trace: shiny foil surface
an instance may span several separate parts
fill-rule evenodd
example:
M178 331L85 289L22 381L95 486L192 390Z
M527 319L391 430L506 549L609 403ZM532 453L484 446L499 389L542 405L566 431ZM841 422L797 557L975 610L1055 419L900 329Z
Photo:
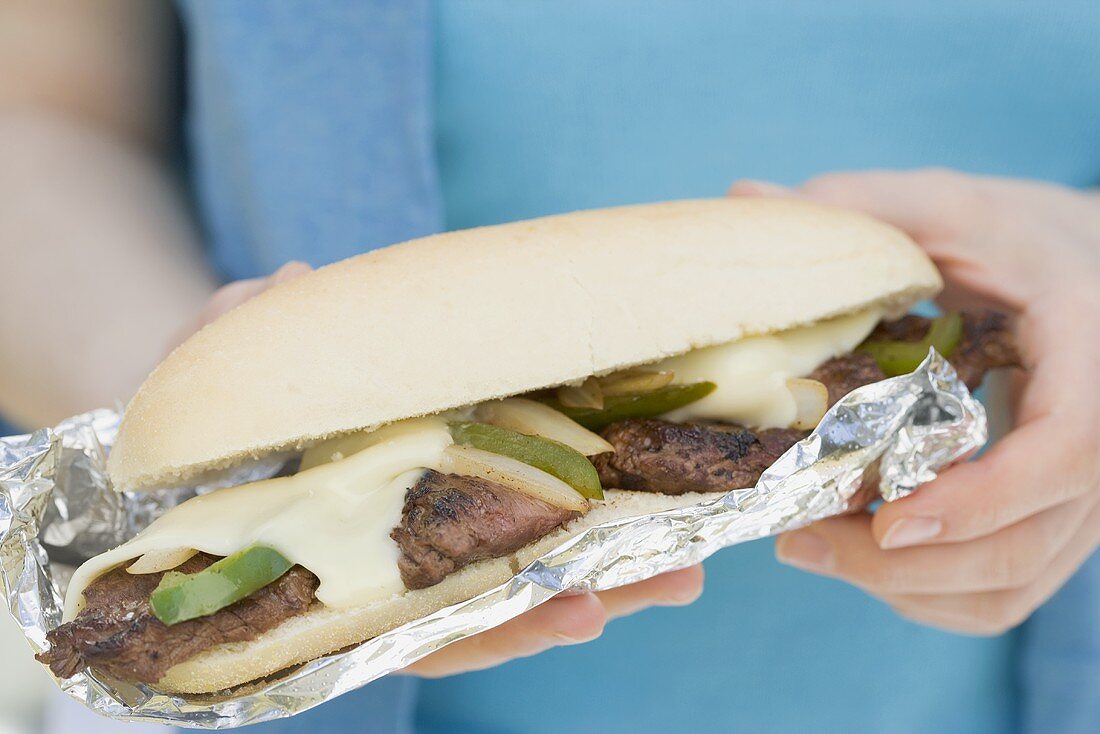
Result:
M185 696L161 693L148 686L117 681L89 671L56 682L65 692L96 712L121 720L152 721L192 728L223 729L291 716L400 669L454 641L494 627L571 588L607 589L696 563L725 546L773 535L864 506L878 497L888 501L903 497L936 476L937 470L974 452L986 442L985 410L963 386L948 363L933 351L917 371L856 390L830 410L813 434L779 457L753 488L737 489L703 504L595 526L539 559L505 584L379 636L352 649L304 664L263 682L219 695ZM119 415L102 409L70 419L53 428L0 440L0 555L4 593L10 613L23 630L33 653L46 649L46 632L60 624L64 589L77 564L130 538L163 512L198 492L270 476L278 471L284 456L242 468L208 485L155 493L114 493L106 475L105 460L117 430Z

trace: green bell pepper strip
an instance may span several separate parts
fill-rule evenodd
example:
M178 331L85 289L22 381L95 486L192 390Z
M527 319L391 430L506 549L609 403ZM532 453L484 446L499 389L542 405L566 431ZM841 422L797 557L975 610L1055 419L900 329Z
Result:
M924 339L918 342L888 341L868 341L859 346L856 351L870 355L878 364L887 376L897 376L911 372L921 364L927 355L930 347L934 347L944 358L949 358L961 340L963 329L963 321L959 313L949 313L933 320Z
M491 424L474 422L452 422L450 427L453 438L458 443L512 458L541 470L563 481L583 496L590 499L603 499L603 493L597 471L593 465L583 454L564 444L547 438L527 435Z
M954 352L962 338L964 322L961 315L956 312L951 312L933 320L926 338L945 359Z
M641 418L657 416L682 407L701 399L712 393L717 386L712 382L698 382L684 385L670 385L650 391L609 396L604 396L604 405L603 409L589 408L579 408L564 406L551 397L542 399L549 405L591 431L598 431L615 422L630 418Z
M201 571L191 574L170 571L164 575L149 599L154 614L160 621L169 626L192 619L212 614L246 597L276 580L289 570L294 564L275 550L266 546L254 545L218 561Z

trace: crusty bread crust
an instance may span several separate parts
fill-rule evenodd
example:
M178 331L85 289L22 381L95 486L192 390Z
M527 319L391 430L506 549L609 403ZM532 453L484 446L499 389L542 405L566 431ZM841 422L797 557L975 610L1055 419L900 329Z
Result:
M506 581L537 558L590 528L605 522L652 513L714 499L721 494L687 494L677 496L610 490L605 501L597 504L583 517L508 556L474 563L448 576L438 584L351 609L328 609L318 603L305 613L294 617L252 641L222 644L170 669L156 687L170 693L210 693L238 686L366 640L455 603L467 600Z
M351 258L271 289L220 318L176 349L151 375L128 406L107 466L118 490L166 486L279 449L300 447L333 435L571 381L759 333L783 330L878 303L897 310L940 289L940 276L924 253L901 231L859 214L792 199L718 199L672 202L589 211L428 237Z

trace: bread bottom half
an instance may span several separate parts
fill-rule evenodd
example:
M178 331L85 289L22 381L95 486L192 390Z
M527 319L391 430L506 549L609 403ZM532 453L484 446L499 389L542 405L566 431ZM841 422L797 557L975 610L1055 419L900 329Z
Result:
M722 493L671 495L630 491L608 490L605 499L580 518L509 555L473 563L448 576L436 585L421 590L407 590L391 597L352 608L332 609L317 602L304 613L291 618L251 641L221 644L169 669L155 687L163 692L193 694L212 693L236 687L362 642L453 604L468 600L507 581L531 562L592 527L607 522L688 506L718 497Z

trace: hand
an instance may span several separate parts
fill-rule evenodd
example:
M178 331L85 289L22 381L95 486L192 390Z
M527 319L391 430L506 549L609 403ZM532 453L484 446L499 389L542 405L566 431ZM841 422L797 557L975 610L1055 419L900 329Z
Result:
M1016 428L976 461L954 466L912 496L883 506L875 513L832 518L782 536L777 545L778 559L800 568L845 580L883 599L903 616L934 626L965 633L998 634L1022 622L1069 578L1100 544L1100 397L1095 389L1100 359L1100 198L1058 186L1017 180L975 177L947 171L841 173L816 178L793 190L751 182L736 183L729 193L736 196L796 196L866 212L909 232L936 262L947 284L943 300L947 306L993 304L1016 313L1018 338L1028 371L1017 376Z
M583 643L599 637L607 621L635 613L652 606L682 606L692 603L701 595L703 587L703 566L695 566L664 574L633 584L602 592L560 595L529 611L492 629L454 643L416 662L404 671L423 677L436 678L496 666L513 659L530 656L557 646Z
M701 596L703 585L703 570L701 564L622 587L597 593L563 594L495 628L454 643L416 662L403 672L426 677L439 677L496 666L515 658L530 656L557 646L582 643L599 637L607 621L632 614L652 606L676 606L689 604ZM174 346L226 312L273 286L296 278L312 270L308 264L290 261L269 277L232 282L215 292L186 333L181 333Z

